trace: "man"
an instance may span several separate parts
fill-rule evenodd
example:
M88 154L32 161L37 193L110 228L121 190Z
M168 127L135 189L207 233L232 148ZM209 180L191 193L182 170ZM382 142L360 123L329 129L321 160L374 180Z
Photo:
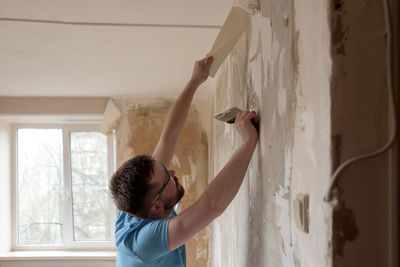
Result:
M119 211L115 229L116 245L118 250L117 261L117 267L144 266L182 267L186 265L185 242L223 213L238 191L242 182L253 153L258 141L258 133L251 121L259 122L255 112L244 111L238 114L234 126L242 139L242 144L224 167L208 186L199 199L191 206L178 215L173 211L173 207L180 201L184 194L184 190L177 178L174 171L168 169L172 159L179 136L184 126L195 91L208 77L213 58L209 57L196 62L191 79L172 106L169 111L158 143L152 156L141 155L133 158L124 163L114 174L110 183L110 189L115 203Z

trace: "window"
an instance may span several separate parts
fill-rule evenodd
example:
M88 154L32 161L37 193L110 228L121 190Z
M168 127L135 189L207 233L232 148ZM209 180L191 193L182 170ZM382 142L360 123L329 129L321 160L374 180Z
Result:
M108 137L97 131L98 127L77 125L48 126L16 125L15 130L15 160L15 180L14 187L15 191L14 220L15 233L14 244L16 249L32 248L37 249L45 248L104 247L113 247L113 219L116 212L109 195L108 182L114 168L114 155L113 138Z

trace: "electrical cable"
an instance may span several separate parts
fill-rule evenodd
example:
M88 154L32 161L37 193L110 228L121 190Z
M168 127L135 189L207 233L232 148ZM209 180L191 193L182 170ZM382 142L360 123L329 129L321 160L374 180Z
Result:
M96 22L78 22L68 21L54 20L34 19L14 18L10 18L0 17L0 21L15 22L41 23L50 24L72 25L79 26L103 26L126 27L152 27L175 28L205 28L218 29L222 26L212 25L191 25L169 24L151 24L129 23L118 23Z
M397 121L396 116L395 95L392 80L393 65L392 64L392 28L388 0L382 0L384 8L384 12L386 31L386 75L388 92L389 102L389 118L392 111L392 124L392 130L387 143L381 148L374 152L364 154L350 159L343 163L337 168L332 176L331 182L328 191L327 195L324 199L328 202L332 201L332 193L334 186L337 182L340 173L351 164L359 161L377 156L384 153L392 147L396 139L397 133ZM390 126L390 117L389 119L389 128Z

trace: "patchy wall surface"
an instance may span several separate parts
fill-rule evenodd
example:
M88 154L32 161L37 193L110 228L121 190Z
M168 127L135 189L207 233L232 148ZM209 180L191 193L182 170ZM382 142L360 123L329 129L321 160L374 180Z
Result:
M271 1L261 0L261 12L252 16L249 30L240 40L234 50L219 70L213 108L215 114L234 106L244 109L255 109L260 117L260 139L244 181L238 194L227 210L213 224L211 258L212 266L331 266L331 210L322 200L330 178L330 75L331 71L329 26L328 22L328 1ZM212 129L212 178L216 175L240 144L240 139L232 126L215 120ZM297 229L293 214L292 202L299 193L309 194L310 203L310 218L309 233L304 233Z
M332 55L334 66L331 92L332 96L332 128L334 164L334 168L348 159L365 153L374 151L383 146L388 140L388 108L385 57L385 34L384 15L382 1L350 1L334 0L330 6L332 30ZM388 206L389 200L388 173L389 161L386 153L385 155L353 164L340 175L337 189L338 205L333 215L333 235L334 267L340 267L361 266L365 267L388 266L389 211Z
M310 222L308 234L300 231L293 227L293 244L295 252L299 260L298 266L332 266L332 245L331 241L332 231L332 208L324 200L331 178L331 129L330 114L331 110L330 89L332 66L330 51L331 38L329 20L329 1L308 0L307 2L294 0L296 40L292 43L298 63L297 67L298 75L296 86L296 94L297 104L295 124L291 194L293 199L298 193L309 194L310 202Z
M163 126L164 120L173 100L159 99L114 98L114 101L121 112L122 116L116 128L117 140L117 159L118 165L135 155L142 154L152 154L158 141ZM176 174L186 191L184 198L182 200L182 210L194 203L200 196L206 187L208 179L208 150L207 133L202 122L203 113L208 114L208 103L199 100L191 107L184 130L177 145L176 151L170 168L175 170ZM202 266L208 266L208 254L209 228L205 228L186 243L187 255L187 267Z

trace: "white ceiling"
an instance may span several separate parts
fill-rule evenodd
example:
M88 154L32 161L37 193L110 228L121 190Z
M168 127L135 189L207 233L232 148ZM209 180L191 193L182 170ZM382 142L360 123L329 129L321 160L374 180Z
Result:
M183 87L190 77L194 60L204 57L210 49L218 33L218 26L222 25L232 5L232 1L216 0L92 0L0 0L0 18L15 18L80 22L125 23L138 25L129 27L115 26L91 26L20 22L0 21L0 96L110 96L125 95L148 96L175 96ZM213 81L208 81L197 95L201 97L207 95L207 91L213 86Z

